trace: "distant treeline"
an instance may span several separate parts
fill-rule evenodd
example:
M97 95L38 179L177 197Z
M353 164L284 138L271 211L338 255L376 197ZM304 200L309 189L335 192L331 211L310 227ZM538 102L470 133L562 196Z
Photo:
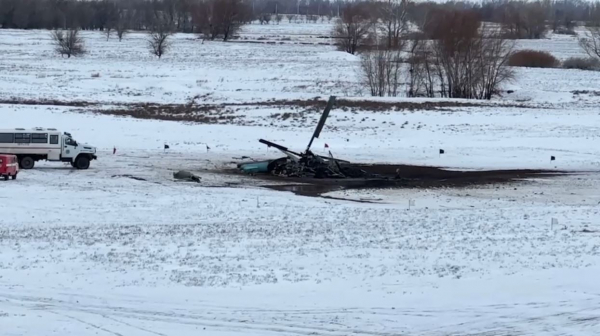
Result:
M89 0L85 1L73 0L0 0L0 28L27 29L39 29L76 28L86 30L103 30L110 26L123 25L132 30L146 30L153 25L156 17L167 18L175 31L193 33L207 30L217 13L224 14L233 19L239 24L247 23L266 15L285 15L291 21L292 14L307 17L321 16L338 17L351 2L355 4L361 1L289 0ZM571 29L579 22L600 23L600 2L593 2L578 0L548 1L518 1L497 0L480 2L449 2L445 3L425 2L408 2L408 19L420 26L438 9L468 10L477 12L483 21L501 23L520 38L538 38L542 26L556 29ZM382 0L378 1L362 1L375 7L388 2L399 3L403 0ZM271 22L281 22L280 18Z
M25 29L67 29L76 28L86 30L103 30L119 21L126 21L129 30L144 30L153 25L155 18L166 16L172 23L176 31L192 33L202 31L203 21L211 20L210 16L214 15L212 9L217 8L230 12L234 12L237 21L244 23L254 20L265 14L291 14L329 16L336 16L339 9L343 8L344 2L340 1L335 3L321 0L280 0L276 1L268 0L90 0L86 1L72 0L0 0L0 28Z

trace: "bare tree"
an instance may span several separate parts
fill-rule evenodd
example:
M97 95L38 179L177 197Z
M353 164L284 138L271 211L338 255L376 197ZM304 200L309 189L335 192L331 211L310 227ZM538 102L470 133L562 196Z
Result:
M513 78L513 71L506 65L514 47L514 41L507 40L502 33L495 30L482 27L480 18L473 12L449 11L436 18L436 25L433 29L436 39L431 41L419 40L412 42L410 50L409 65L409 86L407 92L409 96L425 95L430 97L434 95L434 86L439 87L439 96L454 98L483 99L490 99L500 92L500 86Z
M533 3L527 5L524 10L525 22L526 37L532 39L538 39L543 38L547 30L546 22L548 18L548 13L546 9L541 2Z
M104 29L104 33L106 37L107 41L108 41L113 32L112 27L111 25L107 25Z
M124 9L120 9L116 19L116 22L114 24L114 28L118 37L119 41L122 41L123 37L127 34L129 26L130 21L131 22L132 18L131 11L129 10Z
M479 35L475 51L475 76L477 80L472 83L474 87L474 97L478 99L490 99L495 95L499 94L501 85L514 79L514 73L511 68L507 67L509 59L515 48L515 42L504 38L501 33L487 28L483 26Z
M423 39L418 35L414 35L409 45L408 52L409 55L407 60L408 68L408 76L406 93L408 97L419 97L423 96L430 97L435 97L436 73L436 69L439 69L439 64L436 63L436 59L432 57L430 41Z
M173 26L171 21L164 15L157 13L153 23L148 33L149 35L148 43L149 49L152 54L156 56L160 59L169 49L171 46L171 42L168 40L171 35L173 35Z
M119 41L122 41L123 37L127 34L128 31L127 26L127 21L125 20L121 20L119 21L118 21L115 27L115 30L117 34Z
M342 11L333 32L335 38L339 39L341 50L345 51L351 54L355 54L361 45L368 39L369 33L374 24L374 20L370 14L367 7L364 3L350 3Z
M434 41L434 51L440 68L439 73L441 80L441 91L444 96L455 98L489 99L498 92L500 85L512 77L512 72L506 66L514 45L497 33L486 33L486 28L481 26L481 21L475 13L466 13L454 12L448 14L439 28L441 39Z
M548 18L548 11L544 4L538 1L529 3L523 2L512 2L508 3L501 15L501 21L503 26L512 38L525 39L538 39L543 38L547 30L546 22Z
M364 84L369 87L372 96L396 96L400 93L401 75L401 69L402 59L399 51L387 49L382 49L374 51L366 52L361 55L361 67L363 74Z
M295 15L291 14L286 15L287 18L289 23L293 23L291 22L295 19Z
M226 41L232 37L239 29L244 21L244 18L250 10L242 0L213 0L215 4L215 12L218 19L219 17L218 23L221 28L221 32L223 37L223 41Z
M211 2L213 0L90 0L86 1L70 0L0 0L0 27L22 29L47 29L77 27L83 30L102 30L120 8L126 7L131 14L129 24L129 29L144 30L149 26L148 13L161 12L168 16L177 31L186 32L198 31L201 21L192 20L194 9L199 3ZM513 22L522 36L528 36L529 8L538 7L549 20L547 22L555 27L562 26L567 27L575 22L597 20L599 7L597 1L565 0L491 0L476 3L472 1L447 1L442 4L438 1L414 1L408 6L411 18L416 25L420 25L427 12L436 9L473 9L481 13L484 21L497 21L498 17L494 17L509 7L515 9L502 22ZM355 4L365 3L375 11L390 0L370 1L278 0L241 0L247 4L252 4L256 10L277 14L298 14L312 22L316 17L337 15L350 1ZM393 0L399 4L402 0Z
M63 56L65 55L69 58L72 56L77 56L82 55L86 53L84 46L83 39L80 37L78 28L65 31L61 30L55 30L51 33L51 37L55 47L56 52Z
M279 14L275 15L275 20L277 24L280 24L283 18L283 15Z
M269 24L271 20L271 14L269 13L264 13L259 16L259 21L261 25L265 24Z
M386 43L388 48L402 49L402 36L406 33L408 28L407 13L407 8L408 0L388 0L380 7L380 16L381 20L379 26L379 28L387 39Z
M225 42L237 32L244 22L248 22L251 14L251 9L241 0L209 0L199 4L194 11L194 21L200 22L201 31L204 37L213 40L220 36ZM263 18L262 14L259 19Z
M600 2L597 2L592 5L592 7L588 9L589 15L588 22L586 22L586 26L591 27L600 27Z
M214 1L205 1L196 3L193 13L193 20L197 26L198 30L201 35L203 39L208 39L213 40L218 37L220 29L216 15L214 11Z
M587 27L587 32L586 37L579 39L579 43L583 50L591 57L600 58L600 27Z

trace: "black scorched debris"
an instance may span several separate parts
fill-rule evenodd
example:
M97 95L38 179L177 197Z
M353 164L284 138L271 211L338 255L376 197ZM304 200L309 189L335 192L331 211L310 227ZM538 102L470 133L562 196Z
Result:
M270 147L276 148L286 156L279 159L255 162L242 163L238 165L239 169L247 173L267 173L279 176L296 177L335 178L353 178L370 177L367 172L354 166L350 162L343 160L335 159L329 150L329 157L316 155L309 150L315 138L319 137L329 113L335 102L335 96L331 96L305 151L300 153L291 150L283 146L264 139L258 141Z

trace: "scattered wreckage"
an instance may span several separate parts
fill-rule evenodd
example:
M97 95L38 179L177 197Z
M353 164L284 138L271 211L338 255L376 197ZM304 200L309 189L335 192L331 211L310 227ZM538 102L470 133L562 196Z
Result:
M374 175L370 174L347 161L334 158L333 154L329 150L329 156L323 156L314 154L310 149L315 138L319 137L330 111L335 103L335 96L331 96L312 136L305 151L300 153L291 150L286 147L264 139L260 139L259 142L276 149L282 152L285 156L274 160L256 161L239 163L237 166L243 173L254 174L261 173L287 177L339 178L362 178L377 177Z
M283 153L283 157L271 160L244 162L237 164L238 170L248 174L261 174L285 178L289 178L289 182L275 187L271 185L272 189L291 191L297 194L311 196L320 195L334 190L368 188L421 188L454 187L502 183L539 175L552 176L558 172L538 170L521 170L467 171L445 170L437 167L378 164L370 165L351 162L335 158L329 150L328 156L317 155L310 150L314 139L319 137L329 113L335 102L335 97L331 96L305 151L299 153L279 144L260 138L260 143L276 149ZM242 156L242 160L250 158ZM442 149L439 154L444 154Z
M179 180L200 183L201 181L201 177L188 171L182 170L175 172L173 174L174 179Z

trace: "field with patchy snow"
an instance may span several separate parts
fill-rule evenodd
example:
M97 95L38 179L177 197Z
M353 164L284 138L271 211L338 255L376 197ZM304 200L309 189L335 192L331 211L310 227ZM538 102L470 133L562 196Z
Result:
M325 36L331 25L283 23L279 25L245 27L239 42L203 42L190 35L175 35L172 51L159 61L146 51L144 34L131 33L122 43L93 31L84 33L89 55L65 60L53 54L47 32L0 30L0 102L0 128L56 127L71 132L78 141L97 146L101 152L88 171L78 171L59 163L40 163L34 170L23 171L16 181L0 182L0 329L3 335L247 335L595 335L600 329L600 291L596 279L600 271L600 154L598 146L600 127L600 73L557 69L517 69L517 79L504 89L514 91L490 102L440 107L441 100L373 99L374 103L423 103L422 107L388 110L335 108L314 148L320 153L326 142L335 155L352 161L432 165L458 169L557 169L571 172L564 176L458 189L336 191L327 195L337 199L304 197L257 187L250 178L223 176L213 170L232 167L241 155L261 159L281 156L257 142L262 137L301 151L306 144L320 113L312 108L264 103L273 100L325 99L332 94L352 101L369 99L359 84L359 58L336 51ZM103 114L101 110L138 103L182 104L197 96L202 104L225 106L228 119L206 123L142 119ZM561 58L581 54L573 37L551 36L548 40L519 42L519 47L548 50ZM202 184L174 182L172 173L183 168L202 175ZM30 105L39 100L54 101L41 105Z

